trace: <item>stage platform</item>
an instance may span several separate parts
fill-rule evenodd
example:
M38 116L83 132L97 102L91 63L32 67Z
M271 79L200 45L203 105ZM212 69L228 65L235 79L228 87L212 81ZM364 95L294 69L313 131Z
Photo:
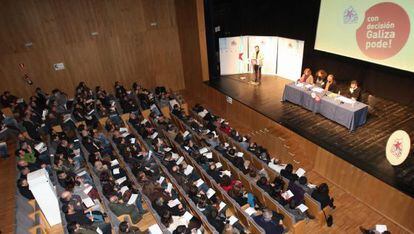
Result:
M414 108L406 106L365 93L363 95L362 101L370 106L366 124L351 132L346 128L318 114L313 113L301 107L291 103L281 101L284 85L292 81L275 76L263 75L261 85L250 84L251 74L222 76L219 80L208 81L208 85L257 111L327 150L366 172L410 196L414 198L414 157L412 153L414 144L412 146L410 155L402 165L395 167L391 166L385 156L385 146L388 138L393 131L400 129L407 131L412 139L414 139Z

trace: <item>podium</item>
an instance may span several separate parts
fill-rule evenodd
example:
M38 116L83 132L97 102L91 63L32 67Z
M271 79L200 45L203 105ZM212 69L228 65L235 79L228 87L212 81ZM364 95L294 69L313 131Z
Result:
M29 185L29 189L30 189L34 196L36 201L50 226L53 226L61 223L61 217L59 205L57 195L54 187L50 180L48 172L44 169L39 169L39 170L32 172L27 175L27 180Z

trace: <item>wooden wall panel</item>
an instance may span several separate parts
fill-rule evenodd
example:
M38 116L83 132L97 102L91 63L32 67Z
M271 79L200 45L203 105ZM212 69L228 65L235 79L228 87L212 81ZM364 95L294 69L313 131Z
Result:
M13 93L27 98L38 85L47 91L57 88L61 89L71 95L76 85L81 81L86 81L90 88L99 85L112 91L113 83L117 80L129 87L135 81L147 87L153 87L157 85L165 85L174 90L184 89L184 82L182 60L174 0L102 0L6 0L0 2L0 80L0 91L9 90ZM24 63L27 71L34 82L32 87L27 85L22 78L24 73L19 69L19 63ZM52 65L59 62L64 62L66 69L61 71L54 71ZM32 42L34 46L27 48L23 45L28 42ZM92 36L91 32L99 32L98 36ZM156 22L157 26L151 26L151 22Z

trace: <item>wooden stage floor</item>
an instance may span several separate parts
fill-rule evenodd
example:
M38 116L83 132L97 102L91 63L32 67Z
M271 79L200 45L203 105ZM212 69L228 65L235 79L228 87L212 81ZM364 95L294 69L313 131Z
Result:
M346 128L318 114L313 113L301 107L291 103L281 101L284 85L292 81L275 76L262 76L262 85L258 86L253 85L248 82L250 73L245 75L236 75L224 76L217 80L209 81L208 85L257 111L278 123L288 128L309 140L347 161L355 166L414 198L414 157L412 153L402 165L395 167L391 166L385 157L385 148L386 142L391 133L399 129L407 131L412 139L414 139L414 108L367 94L363 94L363 102L369 105L369 112L366 124L351 132ZM240 76L248 78L241 81Z

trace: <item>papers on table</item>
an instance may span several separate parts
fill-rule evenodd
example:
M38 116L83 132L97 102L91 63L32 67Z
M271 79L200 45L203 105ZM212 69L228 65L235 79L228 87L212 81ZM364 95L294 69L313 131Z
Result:
M190 173L191 175L191 171L192 172L194 168L190 165L187 165L186 169L184 170L184 174L188 176Z
M312 88L313 93L314 92L321 93L325 90L323 88L319 87L316 87Z
M95 205L94 201L89 197L88 197L84 199L82 199L82 201L85 205L88 209L89 208Z
M230 216L228 219L230 225L232 225L238 221L238 219L234 216Z
M294 194L289 190L288 190L280 195L285 199L286 200L287 200L294 196Z
M116 183L117 184L121 184L128 179L126 177L125 175L124 177L120 178L115 181Z
M176 162L176 165L179 165L183 162L184 158L182 155Z
M237 152L236 155L238 157L243 157L244 153L242 152Z
M218 169L222 167L222 164L220 162L216 162L218 163L215 163L216 168Z
M201 179L200 179L196 181L195 185L198 187L199 187L205 182Z
M203 154L206 158L211 159L213 158L212 152L208 152Z
M340 97L335 98L340 101L348 104L352 104L356 102L355 100L351 99L348 98L343 96L338 96Z
M307 84L304 86L308 89L314 86L311 84Z
M120 169L119 168L115 168L114 170L113 168L113 174L116 175L120 173Z
M226 205L227 204L221 201L219 205L219 211L218 209L219 213Z
M188 222L193 218L193 215L187 211L186 211L182 217L184 219Z
M131 199L129 199L127 204L132 205L133 203L134 205L137 198L138 198L138 194L132 194L130 198Z
M168 201L168 205L171 209L172 208L182 203L176 198L177 199L171 200Z
M299 82L295 84L297 85L295 86L299 87L303 87L305 85L303 83Z
M253 207L247 207L249 208L245 209L245 212L250 216L251 216L257 212Z
M308 211L308 207L306 205L302 204L301 204L298 206L297 207L302 213L306 211L307 209Z
M206 196L210 199L216 192L211 188L209 188L206 193Z
M111 161L111 165L112 167L118 165L119 165L119 163L117 159L115 159Z
M295 173L298 177L302 177L306 172L303 168L298 168Z
M378 224L375 226L375 230L379 232L379 233L383 233L383 232L387 231L387 226L385 225Z
M148 228L148 230L150 234L163 234L163 233L159 226L157 225L159 224L155 224L151 226Z
M199 150L200 154L203 154L208 152L208 148L206 147L203 148Z

